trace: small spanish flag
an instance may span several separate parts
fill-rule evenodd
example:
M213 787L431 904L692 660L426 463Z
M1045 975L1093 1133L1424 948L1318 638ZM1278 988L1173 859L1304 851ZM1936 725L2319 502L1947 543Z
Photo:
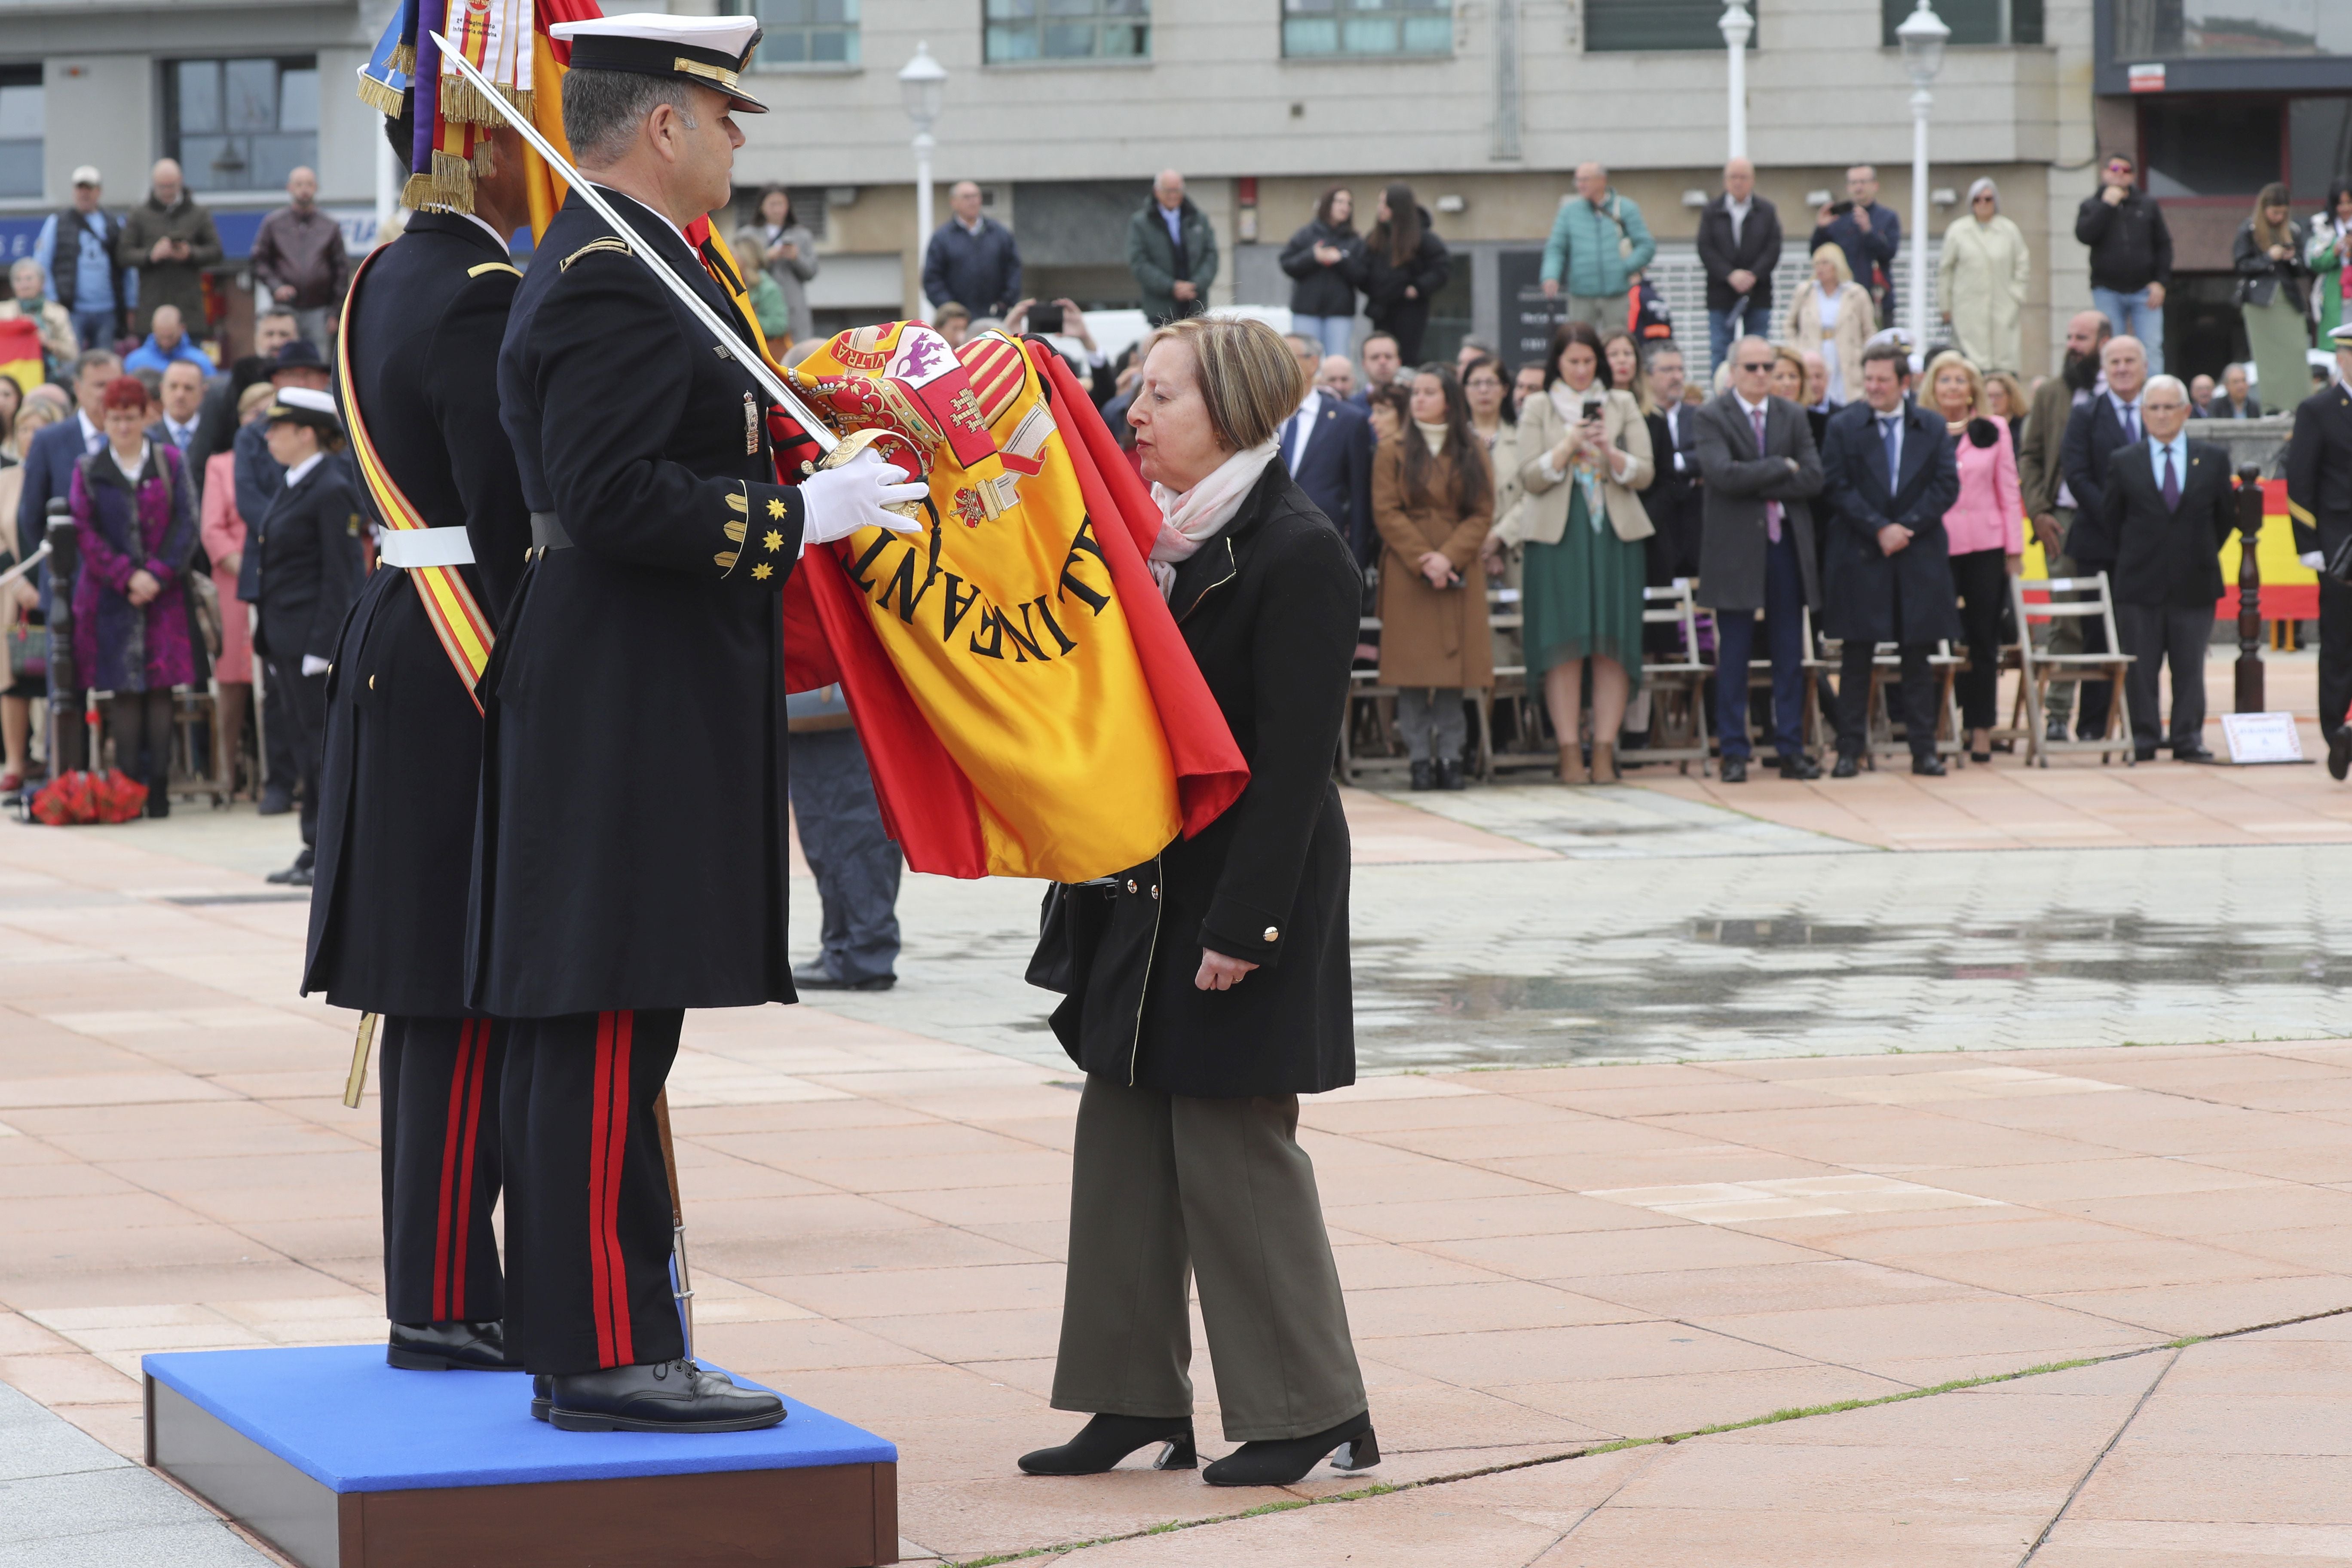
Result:
M0 322L0 372L16 382L21 391L28 393L46 380L42 345L37 322L22 315Z

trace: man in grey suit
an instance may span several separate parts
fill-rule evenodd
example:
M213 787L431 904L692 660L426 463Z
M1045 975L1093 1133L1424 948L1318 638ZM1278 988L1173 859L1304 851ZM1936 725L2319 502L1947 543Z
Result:
M1745 782L1750 749L1748 729L1748 676L1759 611L1762 612L1771 667L1775 748L1784 779L1818 779L1821 767L1802 750L1803 611L1820 603L1814 525L1810 502L1822 489L1823 474L1806 414L1798 405L1769 394L1775 351L1766 340L1749 335L1734 343L1732 389L1697 410L1692 442L1704 482L1699 596L1715 616L1717 636L1717 713L1723 782Z

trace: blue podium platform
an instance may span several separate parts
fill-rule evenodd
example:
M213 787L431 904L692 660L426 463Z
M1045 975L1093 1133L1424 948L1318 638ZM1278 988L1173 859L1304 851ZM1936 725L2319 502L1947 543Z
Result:
M536 1568L540 1565L774 1564L782 1568L858 1568L896 1562L896 1447L873 1434L785 1396L789 1419L761 1432L698 1435L563 1432L530 1418L529 1380L521 1373L400 1372L386 1366L381 1343L373 1345L160 1353L144 1356L147 1459L307 1568Z

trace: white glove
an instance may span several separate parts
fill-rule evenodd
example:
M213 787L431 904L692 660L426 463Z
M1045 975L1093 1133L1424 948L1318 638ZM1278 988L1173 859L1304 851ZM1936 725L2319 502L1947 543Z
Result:
M924 482L907 480L902 472L869 447L841 466L810 474L798 488L803 502L803 545L827 543L845 538L863 529L877 526L898 531L920 531L922 524L885 509L891 504L920 500L929 493Z
M2326 564L2326 557L2322 552L2314 551L2301 554L2298 558L2301 564L2314 570L2323 569Z
M330 661L314 654L304 654L300 665L300 674L305 677L325 674L331 668Z

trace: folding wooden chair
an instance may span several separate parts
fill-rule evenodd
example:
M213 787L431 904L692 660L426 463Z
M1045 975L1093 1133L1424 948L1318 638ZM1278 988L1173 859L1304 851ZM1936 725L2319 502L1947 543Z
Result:
M2019 653L2021 678L2011 728L2022 731L2029 742L2031 762L2046 768L2051 753L2097 752L2103 765L2119 751L2128 766L2137 760L2129 732L2125 678L2133 658L2121 652L2109 575L2103 571L2093 576L2032 580L2013 577L2009 581L2021 639ZM2112 692L2105 734L2095 740L2049 741L2039 717L2046 711L2045 695L2053 680L2107 679ZM2032 622L2096 617L2105 628L2107 652L2054 655L2032 647ZM2028 599L2030 592L2044 595L2040 603ZM2089 597L2059 597L2080 594Z
M1705 683L1714 668L1700 657L1693 579L1677 579L1670 585L1644 587L1643 626L1672 626L1677 628L1678 647L1673 653L1653 657L1645 647L1643 661L1643 684L1652 696L1650 742L1638 751L1619 753L1619 765L1674 762L1684 773L1693 761L1704 767L1709 755L1709 728L1704 698Z

